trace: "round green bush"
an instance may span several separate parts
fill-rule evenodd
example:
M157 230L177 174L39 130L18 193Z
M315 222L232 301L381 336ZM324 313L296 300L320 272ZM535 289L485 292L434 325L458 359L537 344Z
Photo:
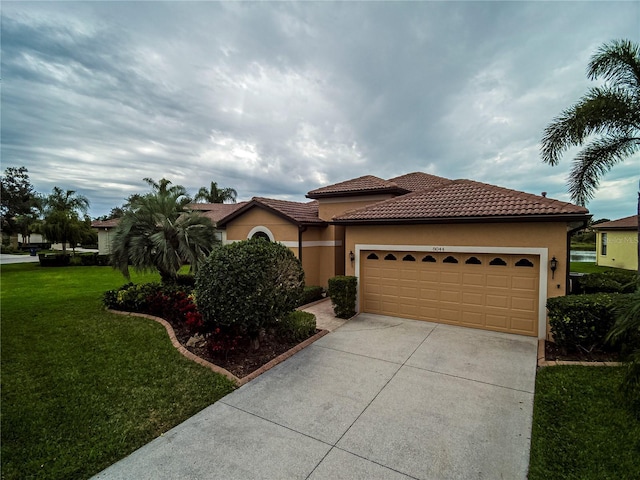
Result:
M256 338L264 327L275 324L298 305L304 288L304 273L300 262L287 247L260 239L253 239L226 245L213 251L196 276L195 289L197 306L203 317L206 329L212 330L219 326L236 328L252 337Z

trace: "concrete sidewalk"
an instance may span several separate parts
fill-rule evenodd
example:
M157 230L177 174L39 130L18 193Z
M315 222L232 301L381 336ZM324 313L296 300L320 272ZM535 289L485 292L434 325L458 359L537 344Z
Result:
M97 475L96 479L383 479L525 479L527 474L536 364L536 339L382 316L362 314L300 352Z

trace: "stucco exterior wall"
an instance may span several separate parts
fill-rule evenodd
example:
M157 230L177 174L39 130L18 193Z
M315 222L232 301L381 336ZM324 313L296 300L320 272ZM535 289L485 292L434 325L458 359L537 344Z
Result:
M347 211L364 207L393 197L393 195L387 194L385 195L377 195L361 196L357 197L357 200L352 197L320 199L319 201L319 217L324 220L329 221L335 216L345 213Z
M521 247L533 249L546 249L547 255L545 260L547 271L547 282L546 294L547 298L566 295L567 253L567 228L564 222L549 222L547 223L512 223L431 225L350 226L346 228L345 253L346 275L356 275L355 262L351 262L348 257L350 251L356 252L356 245L361 244L421 246L433 247L433 251L446 252L448 246L463 247L470 247L470 251L477 251L483 247L488 247L487 252L502 247L506 249ZM550 269L549 260L555 256L558 261L558 267L553 275Z
M628 230L618 231L611 230L609 231L597 231L596 240L596 264L600 266L605 266L631 270L638 270L638 256L637 252L638 242L638 237L637 232ZM607 250L606 255L602 255L602 234L607 233Z
M98 253L101 255L107 255L111 253L111 248L114 230L115 229L109 229L98 229Z
M336 275L335 238L335 227L331 226L314 227L309 225L302 233L302 265L305 272L305 280L307 285L317 285L327 287L329 278ZM299 259L299 231L298 226L281 217L270 212L259 208L254 208L239 217L233 220L227 225L225 242L229 242L246 240L251 232L258 227L265 227L273 236L273 240L287 246Z

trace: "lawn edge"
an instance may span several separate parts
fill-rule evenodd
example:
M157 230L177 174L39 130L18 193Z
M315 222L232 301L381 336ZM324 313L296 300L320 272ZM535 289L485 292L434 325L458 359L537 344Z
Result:
M164 326L172 344L183 356L219 374L223 375L233 382L239 387L258 377L259 376L313 343L330 332L327 330L321 330L313 336L273 359L266 364L242 378L236 376L227 370L204 359L194 354L187 349L178 341L173 328L169 322L162 318L148 314L116 310L107 308L106 310L110 313L124 316L144 318L152 320Z

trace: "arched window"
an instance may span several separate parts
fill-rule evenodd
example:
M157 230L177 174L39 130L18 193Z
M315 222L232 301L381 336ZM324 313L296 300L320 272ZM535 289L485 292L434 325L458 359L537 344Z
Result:
M397 260L397 258L392 254L391 253L387 254L384 258L384 260Z
M455 257L451 256L447 256L443 261L443 263L448 263L455 264L459 263L457 259Z
M501 258L497 257L492 260L491 260L489 264L495 266L505 266L508 264Z
M251 238L252 239L262 239L268 242L270 241L270 239L267 233L260 231L255 233L254 233Z
M370 260L377 260L380 258L374 253L370 253L366 258Z
M521 259L517 262L515 264L516 267L532 267L534 266L532 262L525 258L524 258L522 259Z
M408 254L409 255L404 256L402 260L404 261L408 261L413 262L416 260L412 255Z
M435 263L436 261L436 260L433 256L429 255L426 255L422 260L422 262Z
M473 256L472 256L465 261L465 264L481 265L482 263L477 257Z

